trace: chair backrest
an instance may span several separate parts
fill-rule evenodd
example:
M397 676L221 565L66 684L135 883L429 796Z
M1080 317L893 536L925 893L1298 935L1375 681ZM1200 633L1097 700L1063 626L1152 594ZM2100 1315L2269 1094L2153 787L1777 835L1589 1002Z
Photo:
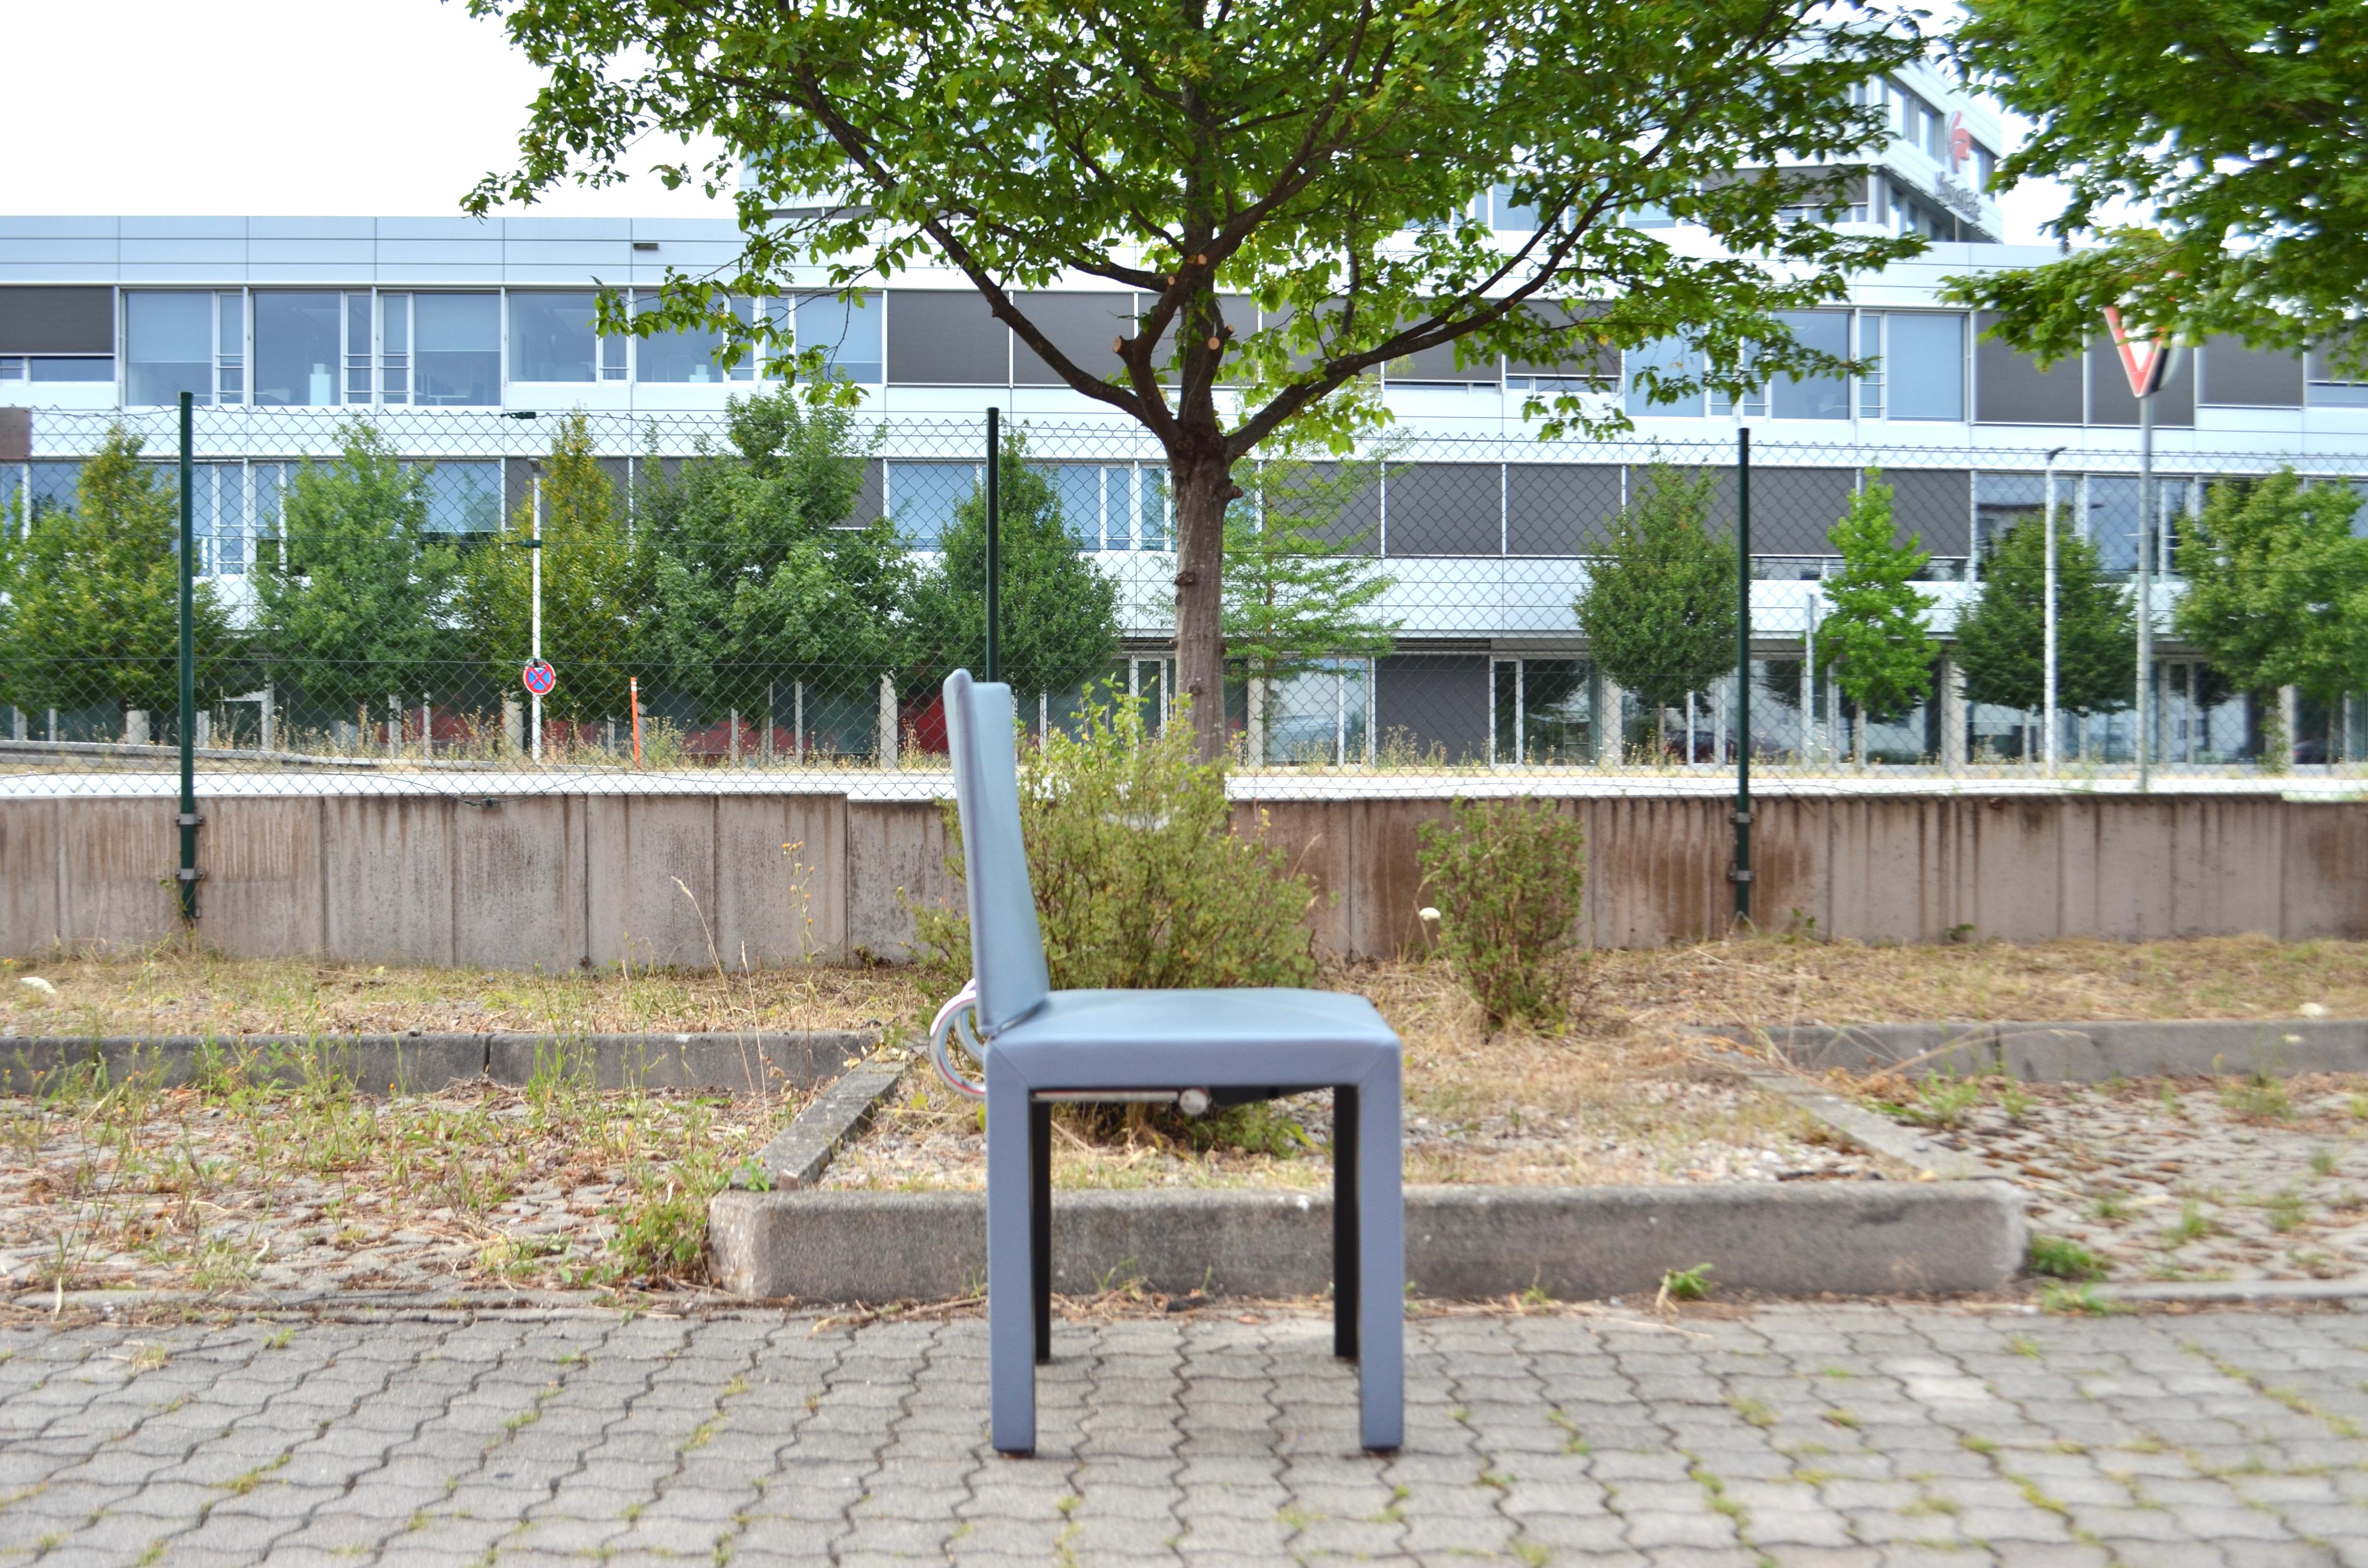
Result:
M1026 858L1019 815L1013 698L1008 685L975 682L967 670L957 669L945 679L942 690L963 846L978 1019L987 1034L1033 1010L1051 992L1050 981Z

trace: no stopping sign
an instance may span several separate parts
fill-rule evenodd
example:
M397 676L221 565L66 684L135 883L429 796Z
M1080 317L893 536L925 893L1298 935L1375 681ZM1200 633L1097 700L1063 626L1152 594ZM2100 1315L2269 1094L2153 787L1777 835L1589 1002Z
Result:
M555 687L556 678L554 667L547 661L537 659L527 664L522 670L522 683L527 691L538 697L548 695Z

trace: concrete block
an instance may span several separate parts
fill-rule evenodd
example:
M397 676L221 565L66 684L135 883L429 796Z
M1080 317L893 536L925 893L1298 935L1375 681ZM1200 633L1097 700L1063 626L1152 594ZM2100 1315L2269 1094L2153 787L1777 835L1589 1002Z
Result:
M807 1088L832 1080L871 1048L874 1037L856 1031L811 1031L796 1033L705 1033L564 1036L498 1033L486 1038L486 1072L497 1083L523 1085L541 1072L586 1073L598 1088L632 1087L719 1090L738 1093L766 1092L784 1087Z
M1539 1287L1565 1301L1653 1291L1667 1270L1708 1263L1718 1289L1778 1295L1945 1293L1993 1289L2016 1277L2028 1244L2020 1195L2001 1183L1836 1183L1617 1188L1426 1187L1406 1191L1407 1269L1417 1293L1442 1298L1490 1298ZM718 1277L738 1295L857 1301L951 1298L976 1292L984 1277L984 1196L976 1193L732 1192L720 1193L711 1205L711 1234ZM1321 1192L1056 1192L1053 1208L1054 1290L1082 1294L1130 1278L1160 1290L1279 1297L1319 1293L1330 1284L1330 1202Z

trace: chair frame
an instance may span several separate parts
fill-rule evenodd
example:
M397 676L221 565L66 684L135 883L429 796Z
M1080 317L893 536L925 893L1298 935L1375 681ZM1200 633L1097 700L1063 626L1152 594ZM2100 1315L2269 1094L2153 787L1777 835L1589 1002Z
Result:
M1017 1027L1019 1037L1047 1002L1111 994L1058 993L1026 971L1029 957L1042 976L1042 947L1018 835L1014 717L1008 687L979 682L957 669L943 687L964 841L986 1100L988 1302L993 1447L1008 1454L1032 1453L1036 1445L1034 1366L1052 1360L1052 1108L1054 1102L1171 1101L1186 1089L1206 1090L1221 1104L1327 1088L1334 1094L1334 1353L1360 1364L1360 1443L1369 1450L1395 1450L1403 1441L1404 1325L1399 1049L1377 1016L1337 1040L1292 1040L1303 1059L1278 1083L1274 1043L1248 1037L1201 1043L1188 1062L1160 1051L1138 1030L1042 1048L996 1049L996 1037ZM1239 1001L1258 993L1167 994L1184 1005L1197 994ZM1014 854L1020 889L982 884L1011 877ZM1327 994L1283 992L1278 997L1339 1002Z

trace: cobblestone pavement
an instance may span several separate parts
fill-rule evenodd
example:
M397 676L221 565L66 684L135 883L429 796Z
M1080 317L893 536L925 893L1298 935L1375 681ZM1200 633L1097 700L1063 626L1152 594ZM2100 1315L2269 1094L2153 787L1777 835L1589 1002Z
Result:
M1042 1373L1042 1454L1026 1461L985 1453L985 1341L976 1319L831 1327L774 1312L686 1321L601 1316L0 1332L0 1553L51 1564L165 1562L1018 1563L1475 1562L1693 1564L2368 1563L2368 1317L2237 1312L2068 1321L1932 1307L1789 1306L1667 1326L1602 1315L1428 1317L1410 1324L1408 1447L1387 1460L1355 1451L1353 1387L1319 1318L1264 1312L1057 1326L1057 1363Z

